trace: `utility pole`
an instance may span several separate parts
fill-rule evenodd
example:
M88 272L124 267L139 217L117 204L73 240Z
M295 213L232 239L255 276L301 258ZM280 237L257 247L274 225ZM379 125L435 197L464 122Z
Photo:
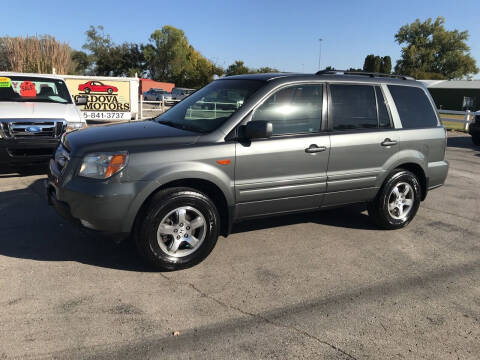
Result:
M321 38L317 39L319 40L319 53L318 66L318 70L321 70L321 51L322 43L323 39Z

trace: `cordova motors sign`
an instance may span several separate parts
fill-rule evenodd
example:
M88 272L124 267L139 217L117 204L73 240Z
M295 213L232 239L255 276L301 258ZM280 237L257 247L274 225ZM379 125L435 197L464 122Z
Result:
M66 78L65 81L75 100L79 97L87 97L87 104L80 108L86 119L110 120L111 119L131 119L130 86L129 81L90 80Z

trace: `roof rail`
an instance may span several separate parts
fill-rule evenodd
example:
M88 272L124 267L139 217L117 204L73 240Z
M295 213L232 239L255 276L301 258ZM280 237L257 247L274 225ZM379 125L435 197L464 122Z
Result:
M372 72L352 71L346 70L330 70L324 69L326 70L321 70L316 73L316 75L329 75L333 74L356 75L373 77L394 78L406 80L416 80L415 78L410 76L404 75L388 74L384 73Z

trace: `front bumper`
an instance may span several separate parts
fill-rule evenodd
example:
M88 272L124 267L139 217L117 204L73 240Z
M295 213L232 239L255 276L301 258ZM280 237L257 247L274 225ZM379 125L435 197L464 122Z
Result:
M20 140L14 139L0 139L0 164L5 165L21 165L26 164L47 163L49 159L51 159L59 143L59 139L24 139Z
M129 218L128 211L137 193L137 183L124 183L110 179L104 181L73 176L59 172L53 159L49 163L49 172L47 188L48 203L53 206L61 216L74 223L79 224L88 229L120 236L125 236L129 234L134 220Z

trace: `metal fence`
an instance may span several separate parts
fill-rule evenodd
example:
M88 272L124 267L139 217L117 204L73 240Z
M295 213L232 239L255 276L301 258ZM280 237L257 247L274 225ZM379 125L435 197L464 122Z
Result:
M164 112L169 108L164 102L165 101L148 101L144 100L143 95L140 95L139 103L139 107L138 120L141 120L157 116Z
M440 120L443 122L448 122L459 123L463 124L463 129L464 131L468 131L469 125L473 122L475 114L475 112L471 112L470 110L464 111L457 111L445 110L439 109L438 111L440 116ZM457 115L457 117L453 117L450 115ZM459 118L458 114L459 115L463 117L464 118Z

